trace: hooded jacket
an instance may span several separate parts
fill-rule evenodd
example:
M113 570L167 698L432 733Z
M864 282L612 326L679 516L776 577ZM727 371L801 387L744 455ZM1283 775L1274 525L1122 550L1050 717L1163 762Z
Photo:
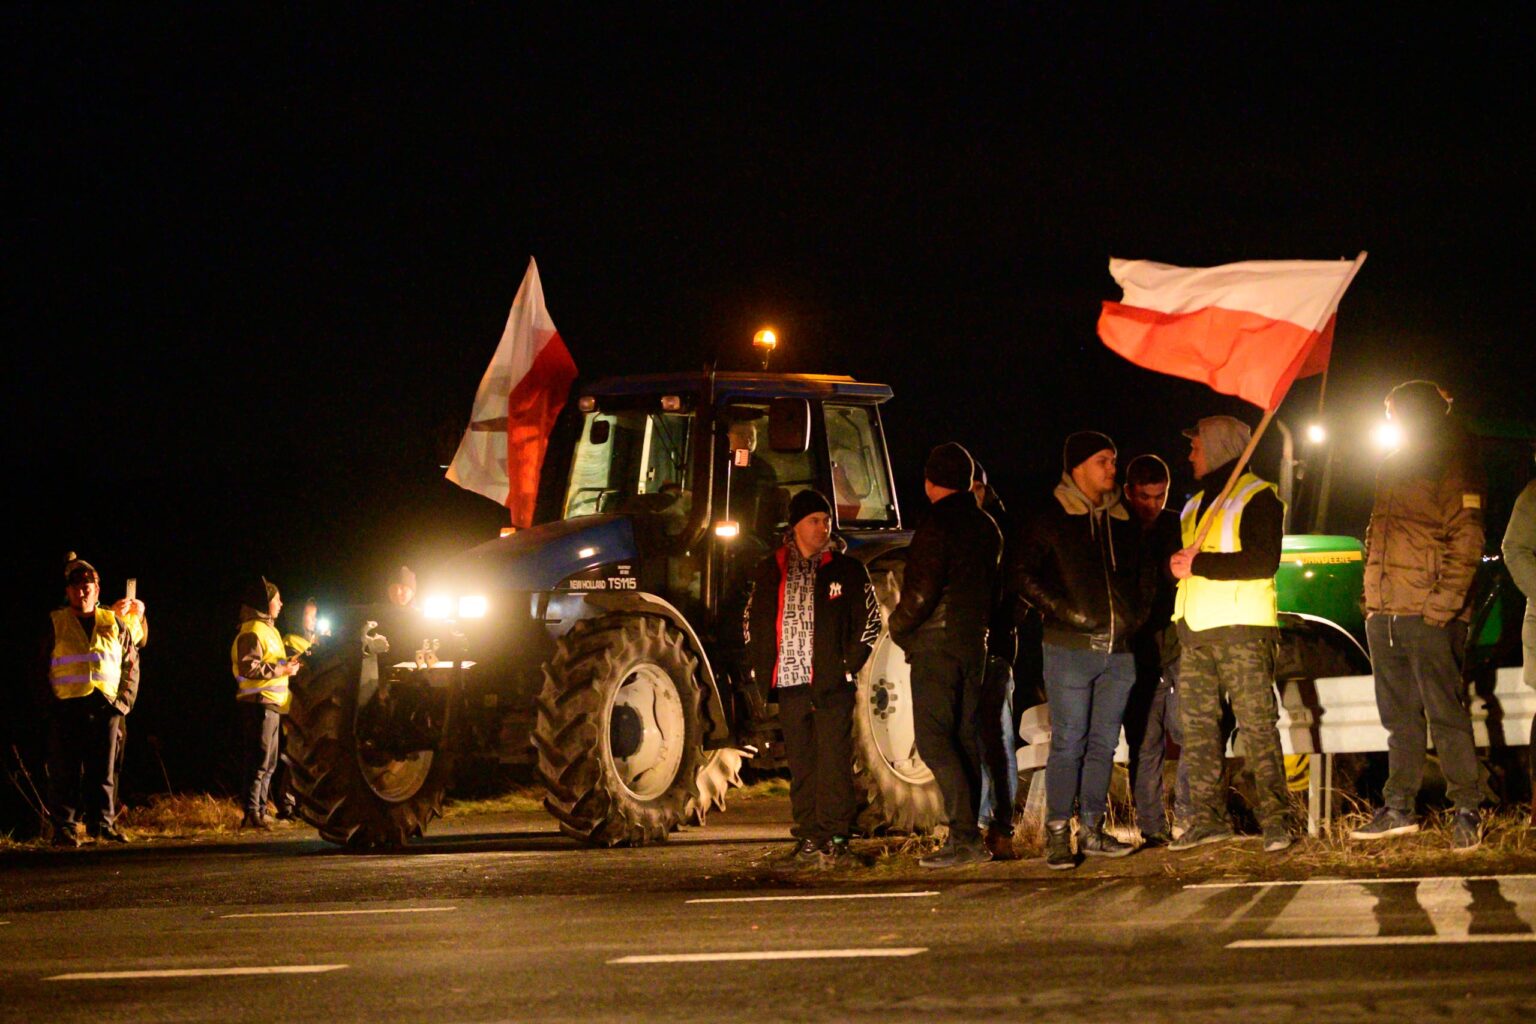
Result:
M811 691L814 697L854 688L851 679L862 669L881 630L881 616L873 586L863 563L830 547L817 557L813 614ZM752 578L743 617L743 638L749 665L760 688L773 700L783 623L783 589L786 580L787 546L781 546L762 560Z
M1029 516L1011 549L1007 586L1044 615L1044 641L1058 646L1120 653L1129 651L1132 638L1145 619L1155 592L1156 568L1152 558L1143 556L1149 545L1140 526L1123 507L1117 487L1095 506L1065 472L1049 500Z
M1465 439L1449 430L1424 448L1398 450L1384 459L1378 474L1375 501L1367 529L1364 583L1367 615L1384 614L1421 616L1433 626L1471 618L1469 595L1483 553L1484 535L1483 511L1485 484L1481 469Z
M963 489L936 501L914 534L908 550L898 607L891 614L888 625L892 638L907 655L945 651L967 661L973 657L984 661L986 640L996 592L1002 544L1000 532L991 517L977 507L973 493Z

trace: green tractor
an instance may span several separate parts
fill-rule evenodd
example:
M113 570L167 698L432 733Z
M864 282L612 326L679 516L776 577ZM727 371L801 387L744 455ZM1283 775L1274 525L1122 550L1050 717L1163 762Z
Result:
M558 517L470 549L425 582L415 603L358 608L336 627L337 640L295 680L286 751L303 815L327 840L355 847L399 845L421 834L440 810L456 761L532 766L545 789L545 806L566 834L592 845L646 844L721 807L746 757L769 768L781 764L775 710L742 669L741 618L752 567L778 542L794 492L813 487L833 499L836 532L868 567L887 615L897 597L902 553L911 535L902 525L879 415L891 389L839 376L707 372L603 380L580 391L575 404L581 422L569 447L552 444L545 462L545 481L565 483ZM856 758L870 826L919 831L939 823L943 809L936 782L915 751L907 663L884 634L857 683Z

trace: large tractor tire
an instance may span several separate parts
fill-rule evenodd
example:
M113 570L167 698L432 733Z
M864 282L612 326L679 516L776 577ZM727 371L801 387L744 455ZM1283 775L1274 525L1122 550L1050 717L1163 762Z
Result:
M902 652L884 629L858 678L853 727L856 781L862 786L867 805L860 818L871 829L918 833L930 831L945 820L943 799L934 775L917 752L909 667ZM888 618L898 598L899 579L896 573L874 572L872 576L884 620Z
M359 737L359 705L377 691L377 683L363 683L363 654L339 651L311 665L293 680L293 703L284 721L287 757L302 816L328 840L351 848L398 847L420 834L442 810L442 802L453 773L447 743L394 758L369 752L365 737Z
M689 651L683 635L660 616L625 614L578 622L558 643L554 657L546 664L533 735L538 771L548 793L543 803L567 835L594 846L641 845L662 840L683 821L689 801L697 798L698 775L705 759L701 746L701 691L696 678L698 658Z

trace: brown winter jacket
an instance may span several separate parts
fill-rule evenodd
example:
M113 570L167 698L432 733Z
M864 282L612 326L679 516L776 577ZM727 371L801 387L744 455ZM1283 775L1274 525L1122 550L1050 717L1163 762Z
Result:
M1387 457L1379 471L1374 504L1367 531L1364 587L1367 613L1422 616L1431 625L1444 625L1458 618L1468 620L1471 616L1469 593L1483 553L1485 480L1474 451L1459 437L1447 437L1439 444L1420 451L1401 450Z

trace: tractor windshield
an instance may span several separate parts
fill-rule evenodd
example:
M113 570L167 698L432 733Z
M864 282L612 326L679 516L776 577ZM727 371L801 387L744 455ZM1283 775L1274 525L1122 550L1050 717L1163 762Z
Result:
M691 463L694 418L691 412L662 412L638 409L587 412L573 459L564 509L564 518L600 513L653 514L661 518L668 534L675 535L685 528L692 506Z

